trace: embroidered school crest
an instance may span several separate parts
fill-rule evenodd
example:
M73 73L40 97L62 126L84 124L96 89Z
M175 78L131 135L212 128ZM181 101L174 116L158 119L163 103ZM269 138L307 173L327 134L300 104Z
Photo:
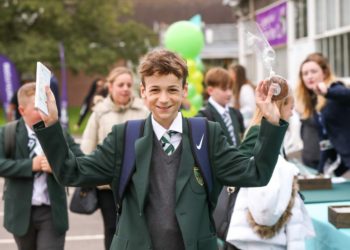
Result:
M202 176L200 172L200 169L197 167L195 166L193 167L194 175L199 185L203 186L204 185L204 181Z

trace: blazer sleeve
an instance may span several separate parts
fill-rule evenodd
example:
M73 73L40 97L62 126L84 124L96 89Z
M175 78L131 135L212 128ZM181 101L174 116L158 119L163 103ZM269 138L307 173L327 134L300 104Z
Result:
M36 134L52 168L55 176L61 184L68 186L95 186L99 185L110 184L115 177L119 178L120 161L121 161L120 157L117 157L116 138L116 125L110 134L106 138L101 145L98 145L95 151L88 155L84 156L76 156L68 146L67 142L63 134L60 124L57 122L51 126L44 128L34 128Z
M279 153L288 124L287 122L281 120L279 126L276 126L263 119L261 125L258 137L253 149L252 156L250 156L239 150L229 146L218 124L211 124L212 128L209 140L211 158L210 158L215 180L216 180L223 185L241 187L250 187L266 185L270 179L275 165L277 161Z
M247 132L239 148L240 151L245 154L251 156L253 155L253 151L258 137L259 135L259 130L260 126L252 126Z
M0 176L5 177L13 177L18 178L16 177L26 178L24 177L32 178L33 174L32 169L32 159L9 159L5 158L4 137L4 128L0 128Z
M350 105L350 88L347 88L344 84L340 82L335 82L337 83L332 84L327 93L325 97L328 99L332 99L332 100L341 102L345 104Z

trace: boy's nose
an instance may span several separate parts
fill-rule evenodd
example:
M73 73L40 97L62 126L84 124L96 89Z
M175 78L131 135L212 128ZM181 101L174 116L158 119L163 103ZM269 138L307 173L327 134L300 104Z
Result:
M168 101L168 94L164 91L165 92L161 92L159 97L159 101L164 102Z

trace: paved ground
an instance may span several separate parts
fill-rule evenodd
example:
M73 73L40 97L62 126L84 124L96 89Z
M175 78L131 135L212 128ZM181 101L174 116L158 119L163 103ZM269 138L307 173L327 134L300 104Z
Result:
M81 215L69 213L70 228L67 234L66 239L65 250L75 250L79 249L90 250L104 250L103 239L104 238L103 233L102 217L101 216L100 211L96 211L93 215ZM11 234L6 231L3 226L3 201L1 197L0 202L0 250L18 250ZM0 194L2 197L3 189L3 178L0 177ZM74 188L69 188L70 196L73 192ZM67 198L70 200L70 197Z

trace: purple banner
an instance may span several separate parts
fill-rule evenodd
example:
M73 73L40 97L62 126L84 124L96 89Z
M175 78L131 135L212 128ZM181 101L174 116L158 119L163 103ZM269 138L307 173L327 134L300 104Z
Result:
M61 81L62 85L61 98L61 116L60 121L61 125L65 128L68 128L69 126L68 109L68 105L67 86L66 72L65 61L65 56L64 47L62 43L59 43L60 67L61 65Z
M284 3L279 4L267 9L260 12L256 15L256 20L271 46L276 46L285 45L287 42L287 2L282 2Z
M12 97L15 92L19 87L19 77L15 66L8 58L3 55L0 55L0 100L3 105L5 110L6 110L9 103Z

